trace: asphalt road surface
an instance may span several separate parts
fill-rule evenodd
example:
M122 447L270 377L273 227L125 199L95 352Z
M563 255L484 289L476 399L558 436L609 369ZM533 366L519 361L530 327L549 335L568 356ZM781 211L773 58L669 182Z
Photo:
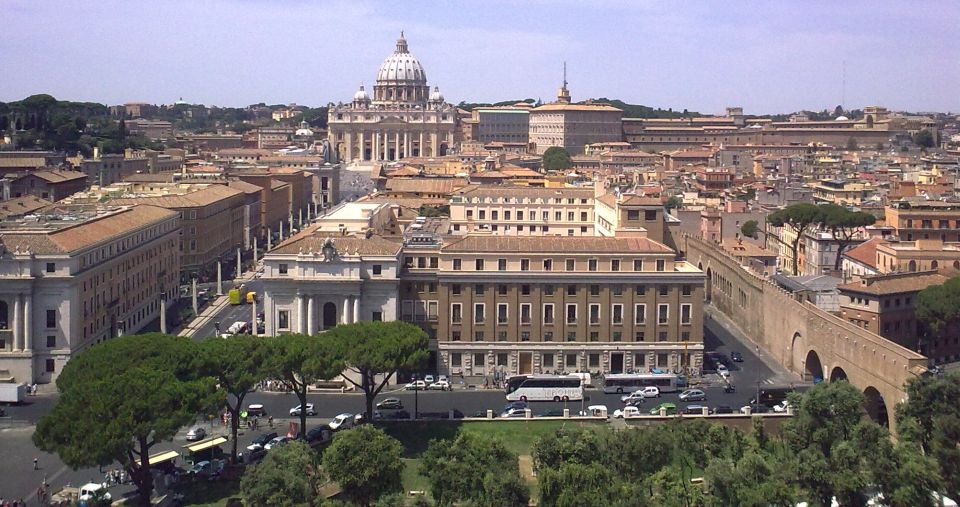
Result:
M243 304L237 305L226 304L215 316L202 326L199 329L195 335L195 339L202 339L216 335L215 323L219 322L220 326L221 332L226 332L230 325L237 321L249 322L252 316L251 305L244 302ZM263 282L257 278L246 283L248 290L256 292L258 301L257 306L257 310L258 314L263 312L262 297ZM224 282L224 288L225 292L232 286L232 282Z

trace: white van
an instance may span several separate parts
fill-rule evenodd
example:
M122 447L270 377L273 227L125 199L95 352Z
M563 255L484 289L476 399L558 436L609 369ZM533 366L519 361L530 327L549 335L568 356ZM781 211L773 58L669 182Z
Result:
M108 501L112 498L110 493L106 491L104 485L93 483L88 483L80 487L79 494L79 500L86 502L101 498Z

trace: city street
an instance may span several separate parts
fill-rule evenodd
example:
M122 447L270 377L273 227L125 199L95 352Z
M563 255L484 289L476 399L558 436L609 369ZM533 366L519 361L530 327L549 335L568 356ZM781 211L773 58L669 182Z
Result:
M194 339L201 339L216 335L215 323L219 321L221 332L225 332L230 325L237 321L249 322L252 316L251 311L251 305L244 302L243 304L237 305L233 305L227 304L208 321L202 325L194 335ZM257 294L257 312L261 314L263 309L262 302L262 290L263 284L261 280L255 279L245 283L247 288ZM224 281L224 288L225 294L233 285L233 281ZM213 292L217 291L214 286ZM189 304L189 298L186 303Z
M63 465L56 456L38 452L30 440L36 421L51 409L56 399L56 395L29 396L26 404L6 407L7 416L0 419L0 445L6 458L0 461L0 498L29 498L45 478L56 490L67 484L78 485L93 480L100 481L104 474L96 468L74 471ZM755 396L758 379L761 386L778 386L801 385L792 375L762 355L758 358L755 348L742 339L735 327L712 316L708 311L705 320L705 341L707 350L728 358L731 351L739 351L743 356L744 362L725 361L731 372L730 382L737 387L737 393L725 394L719 377L715 374L705 375L707 401L694 403L715 407L725 405L736 411ZM417 393L399 390L397 386L388 386L376 401L391 397L399 398L408 413L442 413L456 409L468 417L491 409L498 415L506 403L504 391L497 389L475 389L455 384L452 392L426 391ZM361 413L364 409L363 394L355 393L310 393L307 400L315 405L318 415L308 418L308 429L324 424L340 413ZM261 403L274 419L275 431L282 433L292 421L299 422L299 418L289 417L289 410L299 402L293 393L255 392L247 396L244 404ZM236 320L250 320L250 305L245 304L234 306L228 305L213 319L202 327L198 337L214 335L213 322L219 319L223 330ZM610 412L622 406L619 394L604 394L600 389L587 389L584 402L570 402L565 405L574 414L587 405L605 405ZM190 428L183 428L172 441L159 444L155 450L179 450L186 444L185 433ZM643 406L648 409L662 402L672 402L681 408L690 404L678 401L678 393L664 393L660 399L647 400ZM548 410L565 408L564 403L536 402L530 405L534 415ZM242 448L259 433L267 431L265 419L261 419L260 431L244 432L239 439ZM202 424L215 434L226 433L228 429L216 423L211 429L208 419L198 417L198 424ZM259 294L263 283L254 279L249 286ZM40 470L32 471L32 459L38 457Z

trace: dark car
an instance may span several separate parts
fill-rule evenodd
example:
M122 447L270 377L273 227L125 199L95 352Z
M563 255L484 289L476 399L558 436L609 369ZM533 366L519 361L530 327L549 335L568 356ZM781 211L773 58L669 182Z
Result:
M503 411L506 412L512 409L526 409L528 406L527 402L523 401L514 401L505 405Z
M735 393L736 391L735 386L732 384L727 383L724 387L724 393Z
M638 407L643 404L645 403L645 398L641 397L640 398L636 398L632 399L625 403L625 407L629 406Z
M249 449L254 446L262 448L269 442L279 435L275 432L265 433L260 435L253 440L248 448Z
M376 404L376 408L382 410L398 410L403 408L403 405L400 399L396 398L387 398Z
M713 414L733 414L733 410L730 406L723 405L719 406L718 406L713 409Z
M306 434L306 441L309 443L320 441L325 441L330 439L332 435L331 430L327 427L323 426L319 426L309 430Z
M730 353L730 357L733 362L743 362L743 357L741 353L737 351L733 351Z

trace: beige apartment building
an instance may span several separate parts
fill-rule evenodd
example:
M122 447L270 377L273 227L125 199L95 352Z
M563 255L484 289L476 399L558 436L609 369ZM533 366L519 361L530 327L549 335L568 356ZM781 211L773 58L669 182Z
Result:
M880 273L911 272L934 270L947 267L960 269L960 243L956 242L945 243L938 238L933 239L920 239L913 241L887 242L877 244L876 251L877 267Z
M471 185L455 191L450 199L450 232L456 236L477 231L488 231L495 234L514 236L540 236L553 235L576 236L594 236L594 188L541 188Z
M703 272L686 262L676 260L673 250L649 238L567 237L516 237L485 235L470 235L425 248L404 248L400 287L400 319L420 324L437 343L437 370L442 374L476 377L500 373L508 375L557 371L619 372L657 368L681 371L700 371L703 353Z
M180 220L177 212L154 206L106 206L100 205L62 205L42 211L40 221L17 220L0 223L0 276L4 281L0 288L0 376L24 383L48 383L54 381L68 359L93 344L124 334L136 333L158 318L163 308L178 297L179 244Z
M893 227L901 240L909 241L938 238L945 242L960 242L960 203L952 202L917 200L904 200L885 207L885 222L887 226Z
M534 108L529 113L529 143L532 144L537 154L542 154L550 147L556 146L564 148L572 155L583 154L587 145L598 143L619 142L623 140L622 115L623 111L608 104L598 103L572 104L565 79L563 85L559 90L557 101Z

